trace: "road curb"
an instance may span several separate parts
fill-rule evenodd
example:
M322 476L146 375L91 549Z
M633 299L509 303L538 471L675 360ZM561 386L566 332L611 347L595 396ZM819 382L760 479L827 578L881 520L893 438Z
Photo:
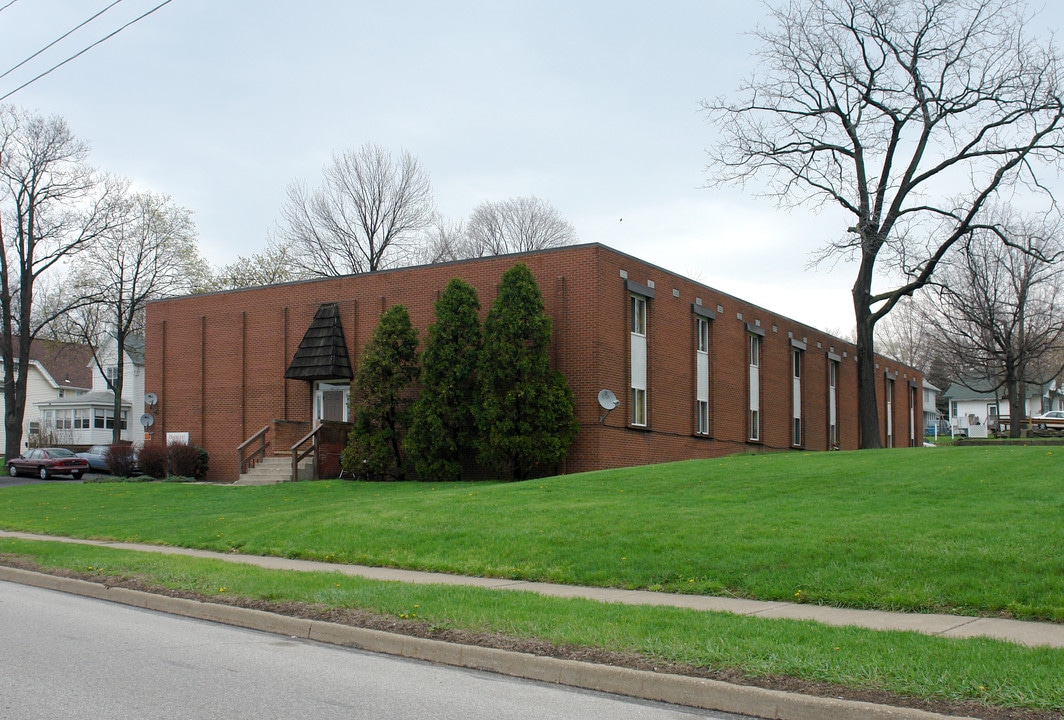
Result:
M156 611L356 649L579 688L704 709L782 720L849 720L858 717L869 720L939 720L960 717L841 699L816 697L685 676L658 673L531 655L512 651L457 644L320 621L290 617L263 611L160 595L81 580L0 566L0 580L69 593Z

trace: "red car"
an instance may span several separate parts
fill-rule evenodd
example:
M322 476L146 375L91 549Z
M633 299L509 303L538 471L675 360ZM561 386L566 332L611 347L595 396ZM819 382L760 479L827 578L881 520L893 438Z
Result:
M26 475L36 475L43 479L47 479L55 475L69 475L75 479L80 479L84 473L89 471L89 462L83 458L78 457L68 449L62 448L39 448L28 450L22 457L8 459L8 471L11 476Z

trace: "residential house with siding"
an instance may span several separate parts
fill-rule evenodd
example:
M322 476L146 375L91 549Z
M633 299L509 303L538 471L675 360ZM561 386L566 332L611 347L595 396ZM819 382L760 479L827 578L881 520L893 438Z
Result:
M38 404L49 401L74 398L90 391L92 380L89 365L91 361L91 350L84 345L40 339L36 339L31 343L23 424L23 447L8 453L5 436L0 432L0 452L6 455L17 456L29 446L39 446L43 440L54 438L41 421ZM6 412L5 399L0 392L0 408Z
M943 394L949 403L949 421L952 432L966 434L972 437L987 437L988 428L1001 420L1008 420L1010 416L1010 406L1004 388L996 387L987 381L967 380L951 384ZM1064 398L1054 382L1046 385L1030 384L1026 385L1025 412L1028 418L1051 410L1064 409Z
M117 374L118 362L117 343L112 337L98 350L99 364L89 354L86 369L91 378L91 387L87 392L50 398L36 402L42 433L50 434L56 444L67 446L87 446L112 443L113 429L117 423L121 429L120 439L139 447L144 443L144 430L139 421L144 412L144 343L142 338L131 337L126 340L123 362L123 382L121 411L116 420L114 408L114 393L108 388L106 375L113 379Z

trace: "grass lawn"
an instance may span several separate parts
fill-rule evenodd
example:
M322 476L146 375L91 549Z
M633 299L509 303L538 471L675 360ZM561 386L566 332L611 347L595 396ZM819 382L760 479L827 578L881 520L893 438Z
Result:
M0 528L25 531L527 579L920 611L942 611L1064 621L1064 449L1010 446L742 456L500 484L369 483L329 481L260 487L129 483L32 485L0 489ZM377 583L331 574L280 573L221 563L80 546L0 540L0 552L31 555L41 563L80 571L142 576L148 581L200 592L358 608L400 617L416 617L439 627L488 630L553 642L638 652L664 660L758 676L780 675L917 697L1064 712L1064 651L1022 648L985 639L955 640L662 608L635 608L464 588Z
M816 684L833 697L851 690L858 698L868 691L889 693L898 704L930 702L935 707L970 715L997 717L999 708L1011 708L1015 719L1028 716L1022 712L1064 712L1064 650L1026 648L988 639L946 639L905 632L885 632L667 608L603 604L586 600L550 598L530 593L435 585L423 586L365 580L334 573L298 573L274 571L230 563L62 543L0 539L0 551L32 557L43 566L102 576L135 576L150 583L209 596L306 603L325 608L358 609L391 617L421 621L435 629L498 633L509 637L643 655L659 663L675 663L751 679L789 677Z
M751 455L558 477L521 483L372 483L333 481L252 487L158 484L35 485L7 488L0 494L0 526L5 529L460 573L568 583L811 602L853 607L999 615L1064 622L1064 449L1037 447L946 448L859 452Z

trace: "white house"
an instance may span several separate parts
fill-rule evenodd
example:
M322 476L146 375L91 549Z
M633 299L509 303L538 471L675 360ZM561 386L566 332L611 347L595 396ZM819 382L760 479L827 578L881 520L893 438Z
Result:
M121 425L121 439L139 447L144 443L144 432L139 420L144 411L144 346L142 338L127 338L123 362L124 377L120 418L116 420L114 412L114 396L96 362L90 359L87 367L91 372L91 390L85 394L48 399L37 403L42 430L53 430L60 445L77 445L110 444L116 421ZM112 379L118 374L117 343L111 338L99 351L100 364Z
M923 413L923 426L925 429L925 433L937 428L941 416L937 408L937 400L942 391L937 387L930 383L925 379L923 382L923 399L922 403Z
M88 346L38 339L31 344L27 381L27 394L23 424L23 444L38 444L41 437L42 427L37 407L39 403L62 399L70 399L89 392L92 380L88 364L91 360L91 352ZM0 453L8 454L4 434L0 432ZM6 411L4 396L0 392L0 412ZM12 456L20 454L26 448L20 448L10 452Z
M973 389L961 383L953 383L942 395L949 399L949 421L953 432L962 431L973 437L985 437L987 433L987 424L989 420L1008 419L1010 414L1009 404L1003 388L991 389L989 384L976 381L968 381ZM1025 414L1029 417L1041 414L1052 409L1064 409L1064 399L1055 384L1043 385L1027 384L1026 410Z

